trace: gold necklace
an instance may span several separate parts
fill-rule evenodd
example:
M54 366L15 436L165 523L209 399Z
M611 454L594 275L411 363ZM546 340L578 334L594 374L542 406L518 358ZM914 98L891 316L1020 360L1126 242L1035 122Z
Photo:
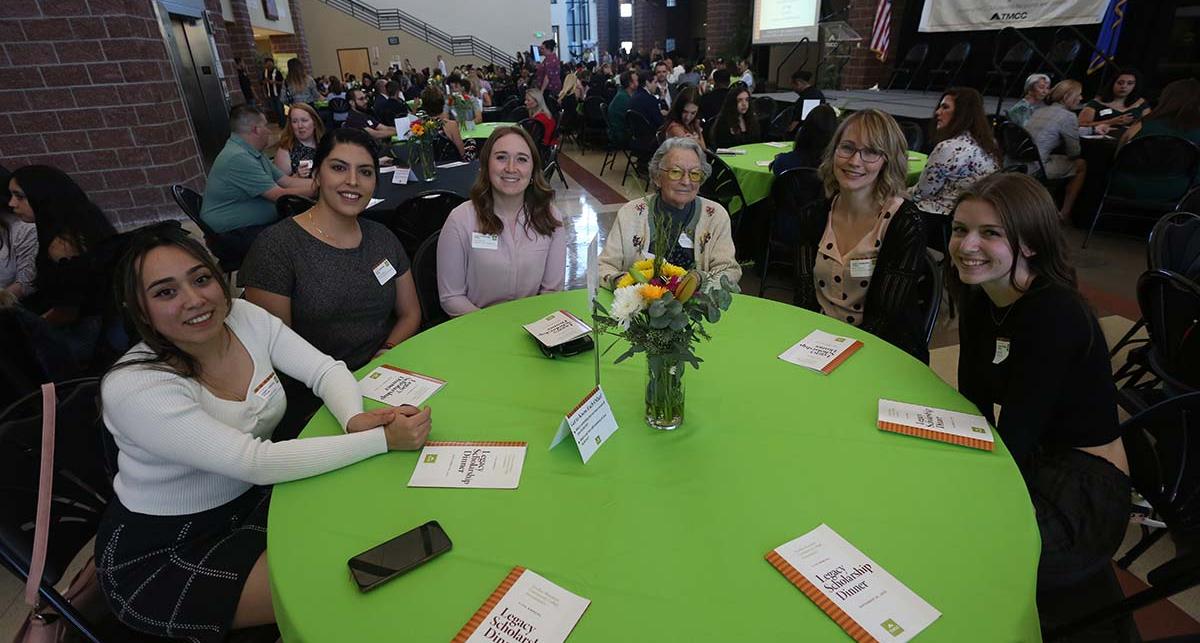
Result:
M312 213L314 208L307 211L310 224L320 235L328 239L335 244L337 243L336 239L327 233L326 233L316 224L315 219Z

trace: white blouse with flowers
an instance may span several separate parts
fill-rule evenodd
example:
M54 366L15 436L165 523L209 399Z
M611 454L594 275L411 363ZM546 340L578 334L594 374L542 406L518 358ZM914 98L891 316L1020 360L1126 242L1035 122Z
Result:
M913 201L923 211L938 214L951 214L958 197L978 180L999 170L998 162L983 149L967 131L936 145L930 155L918 182L911 190Z

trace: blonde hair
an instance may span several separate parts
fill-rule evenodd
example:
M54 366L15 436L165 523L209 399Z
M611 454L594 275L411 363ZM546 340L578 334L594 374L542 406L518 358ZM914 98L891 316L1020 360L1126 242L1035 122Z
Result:
M537 105L537 109L535 113L543 113L553 118L546 104L542 90L534 88L526 90L526 95L533 98ZM530 114L530 118L534 116L534 114Z
M1063 104L1068 97L1075 93L1082 94L1082 86L1080 82L1070 79L1066 79L1054 85L1049 94L1046 100L1047 104L1052 104L1056 103Z
M824 153L818 173L823 182L827 198L841 191L833 169L835 151L846 131L853 124L857 124L867 146L882 151L884 158L884 165L880 170L874 185L874 195L880 204L905 192L907 175L907 142L898 124L891 115L875 109L868 109L851 113L838 127Z
M575 72L570 72L563 80L562 87L558 95L558 99L561 105L562 102L567 96L572 94L578 84L578 79Z

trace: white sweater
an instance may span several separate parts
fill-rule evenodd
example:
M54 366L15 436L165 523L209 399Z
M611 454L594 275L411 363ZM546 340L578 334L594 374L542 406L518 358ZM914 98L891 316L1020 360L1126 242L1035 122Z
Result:
M103 418L119 449L115 489L122 504L131 511L151 515L186 515L212 509L233 500L255 485L265 485L308 477L333 470L387 451L386 438L382 428L351 434L271 443L269 438L285 411L286 400L274 368L304 383L323 399L344 430L349 419L364 409L355 380L343 363L322 354L266 310L244 300L234 300L226 324L250 354L255 366L244 402L218 399L196 380L143 366L128 366L111 372L102 383ZM143 342L131 349L121 361L149 354L149 348Z

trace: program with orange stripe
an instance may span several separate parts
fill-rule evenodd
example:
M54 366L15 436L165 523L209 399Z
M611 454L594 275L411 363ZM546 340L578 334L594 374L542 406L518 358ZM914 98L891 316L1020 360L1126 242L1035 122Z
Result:
M524 643L532 641L539 643L563 643L590 605L590 601L569 591L528 569L519 566L513 568L501 583L452 640L452 643Z
M991 429L983 416L964 413L883 399L878 401L878 428L882 430L950 443L988 451L993 451L995 440Z
M852 638L861 643L895 642L900 643L910 640L940 617L941 613L824 523L815 529L768 552L765 558Z

